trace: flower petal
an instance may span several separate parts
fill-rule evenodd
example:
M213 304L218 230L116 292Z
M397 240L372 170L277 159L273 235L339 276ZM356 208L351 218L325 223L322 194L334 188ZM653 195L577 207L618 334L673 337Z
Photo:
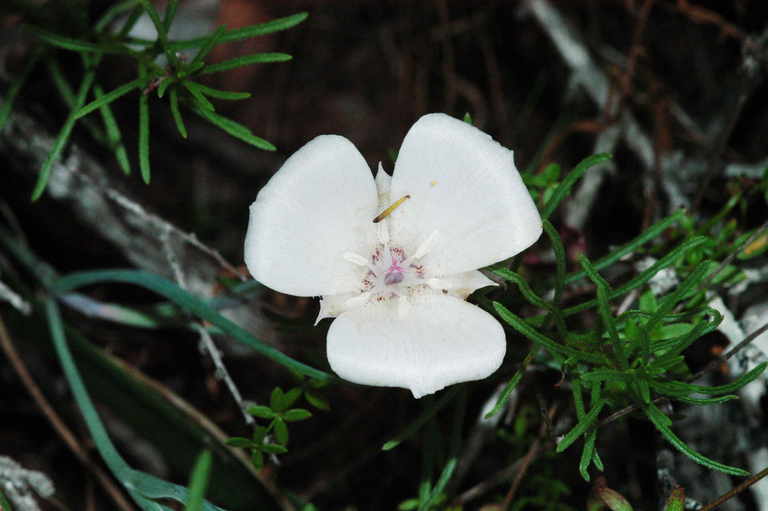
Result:
M359 290L364 269L344 259L344 253L351 252L369 258L376 241L376 230L372 220L378 209L377 189L369 167L355 146L343 136L325 135L313 139L290 157L259 193L250 210L250 218L245 245L245 262L254 278L269 287L281 292L299 296L329 295Z
M430 288L448 293L462 299L466 299L471 293L480 288L490 286L497 286L498 284L491 280L479 271L469 271L444 277L427 279L426 283Z
M506 350L505 334L500 324L487 312L455 297L443 295L429 295L407 301L403 298L370 303L344 313L333 322L328 332L327 355L332 369L341 377L352 382L371 385L409 388L417 398L437 391L450 384L486 378L500 366Z
M391 184L390 197L395 200L406 195L411 197L391 214L390 237L402 244L407 253L411 253L433 234L437 233L428 253L421 260L430 275L443 276L477 269L510 257L525 249L538 239L542 230L540 216L514 164L512 152L496 142L488 135L467 123L442 114L428 114L418 120L407 134L399 152Z

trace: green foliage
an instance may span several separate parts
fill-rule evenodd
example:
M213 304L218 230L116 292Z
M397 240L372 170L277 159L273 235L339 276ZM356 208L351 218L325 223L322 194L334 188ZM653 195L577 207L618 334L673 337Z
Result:
M82 122L94 138L112 151L121 169L127 174L132 170L121 136L119 125L112 110L112 104L122 97L138 93L138 135L137 156L142 180L148 184L151 178L151 139L150 102L156 93L158 101L166 100L179 133L185 140L189 135L181 113L183 108L190 111L234 137L263 150L274 151L276 146L252 133L249 128L216 112L213 100L242 100L251 96L247 93L224 91L211 88L197 81L204 76L255 64L285 62L293 57L284 53L261 53L242 56L217 63L207 63L208 54L219 44L252 38L291 28L305 20L308 14L301 13L264 23L231 30L220 27L207 36L188 40L172 40L169 35L178 6L178 0L169 1L162 15L149 0L127 0L116 4L90 23L78 28L78 36L59 32L59 27L27 25L29 32L37 37L40 45L21 72L13 81L0 108L0 129L6 124L15 99L32 70L42 58L50 71L51 79L69 109L69 114L59 131L39 173L32 195L34 201L43 194L55 165L60 158L76 126ZM99 67L106 56L133 60L136 77L105 93ZM76 93L60 71L58 65L59 51L80 53L84 66ZM156 40L137 39L128 35L140 16L146 13L157 31ZM101 125L94 124L87 116L97 110L101 113ZM178 51L198 49L191 59L185 59ZM127 11L129 16L118 23Z
M200 453L190 477L189 488L189 495L186 505L186 511L201 511L203 508L204 497L208 484L210 476L212 463L212 457L210 451L204 451Z
M329 410L330 406L319 390L327 385L327 381L319 380L310 378L305 381L303 374L296 371L292 371L299 385L286 391L279 387L275 387L270 394L269 405L253 405L248 407L247 413L256 418L268 421L266 426L260 424L254 425L254 431L251 438L239 437L232 437L227 440L228 445L249 450L251 462L257 469L263 467L265 454L270 455L275 455L287 453L290 436L287 424L306 420L312 417L312 413L308 409L292 407L302 396L311 405L321 410Z
M748 241L760 233L754 230L738 235L732 222L723 221L734 204L728 204L719 218L698 225L681 210L653 225L634 239L593 262L584 253L578 256L581 271L565 274L567 262L558 231L545 219L544 228L552 246L556 264L552 300L545 299L535 291L522 275L505 267L493 267L492 273L515 285L521 298L545 314L525 319L514 313L503 302L495 301L491 305L504 322L547 353L555 367L567 374L572 390L577 422L558 442L557 451L561 452L583 438L579 469L584 479L590 480L589 467L604 468L596 448L598 419L605 410L614 411L629 405L641 410L666 440L691 459L709 468L734 475L749 475L745 470L721 464L695 451L672 432L672 420L657 407L660 402L673 401L695 405L712 405L736 398L735 392L761 375L768 364L764 363L726 385L706 386L691 384L683 352L703 336L716 329L722 319L719 313L706 305L705 293L710 286L732 285L740 280L740 271L726 260L742 252ZM584 160L559 183L559 167L549 166L541 174L525 176L534 197L543 204L542 217L547 218L579 177L590 167L607 159L609 155L597 155ZM622 284L614 286L601 273L633 254L660 254L650 266ZM595 297L575 305L560 307L561 296L569 287L585 278L590 281L595 291ZM664 294L657 295L648 284L664 269L674 271L682 282ZM637 307L617 312L615 301L631 292L638 293ZM519 371L511 379L490 416L500 411L512 388L520 383ZM578 313L600 318L591 327L578 329L572 318ZM586 392L590 396L588 405L582 394ZM523 366L530 360L530 352Z

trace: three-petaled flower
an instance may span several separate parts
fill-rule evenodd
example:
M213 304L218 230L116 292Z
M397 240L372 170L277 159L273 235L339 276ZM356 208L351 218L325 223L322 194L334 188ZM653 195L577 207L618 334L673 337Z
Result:
M409 388L417 398L455 383L485 378L500 366L506 350L505 332L497 320L480 308L465 301L470 292L494 284L477 269L508 258L530 246L542 234L541 218L514 164L512 152L475 127L443 114L428 114L414 124L402 143L391 178L380 165L375 180L364 158L350 141L341 136L325 135L315 138L293 154L260 192L250 209L250 220L245 245L245 258L249 271L261 283L280 292L300 296L321 296L319 319L337 317L328 331L327 354L331 368L344 379L361 384Z

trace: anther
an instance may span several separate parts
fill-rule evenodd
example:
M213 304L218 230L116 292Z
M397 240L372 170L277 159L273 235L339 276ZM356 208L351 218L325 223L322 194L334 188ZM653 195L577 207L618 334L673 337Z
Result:
M406 195L399 199L377 216L373 219L373 223L378 223L382 220L388 216L398 207L404 202L412 197L410 195Z

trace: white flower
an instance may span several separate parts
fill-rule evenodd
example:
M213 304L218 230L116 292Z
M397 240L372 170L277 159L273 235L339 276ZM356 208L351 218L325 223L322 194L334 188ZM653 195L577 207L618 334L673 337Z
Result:
M250 220L245 245L245 262L254 278L276 291L299 296L322 296L319 319L337 317L328 331L327 354L331 368L343 379L362 384L409 388L417 398L455 383L485 378L500 366L507 346L502 326L488 313L464 300L472 291L494 283L476 270L514 255L536 242L542 231L540 216L515 167L512 153L473 126L443 114L427 114L412 126L400 148L392 178L380 166L375 181L364 158L348 139L336 135L318 136L291 156L260 192L250 210Z

